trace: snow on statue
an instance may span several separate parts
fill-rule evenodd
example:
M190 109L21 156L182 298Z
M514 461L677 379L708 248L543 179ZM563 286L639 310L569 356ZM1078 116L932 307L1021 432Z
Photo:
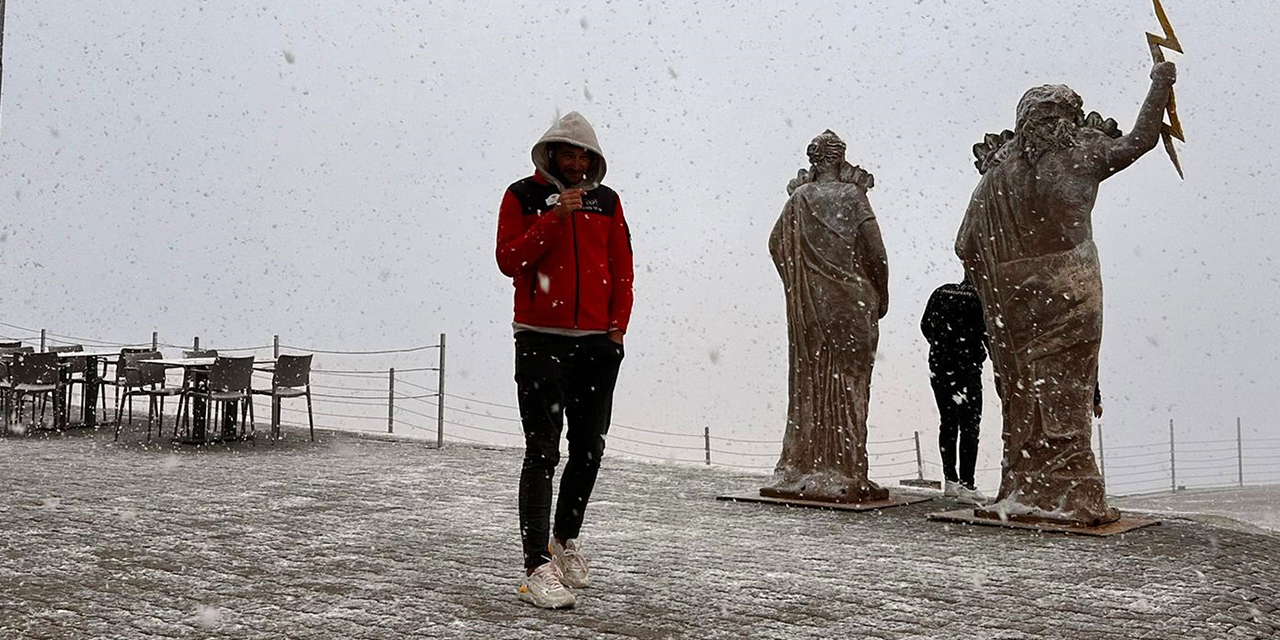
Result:
M845 143L829 129L810 143L807 153L812 165L788 185L790 196L772 232L768 247L785 289L789 344L789 405L782 453L771 485L760 490L762 497L857 503L888 498L888 491L867 479L866 422L872 370L878 339L878 323L888 310L887 260L879 229L867 197L874 177L845 160Z
M1152 69L1150 89L1131 134L1122 136L1111 120L1082 113L1082 99L1066 85L1045 85L1028 90L1018 105L1015 131L991 136L973 148L981 178L969 204L955 244L983 304L993 362L1002 388L1004 449L1001 488L992 512L1025 515L1087 526L1116 521L1120 514L1106 503L1103 483L1090 448L1092 410L1102 329L1102 284L1097 250L1092 237L1091 215L1100 183L1137 160L1159 142L1163 115L1176 75L1173 63L1161 62Z

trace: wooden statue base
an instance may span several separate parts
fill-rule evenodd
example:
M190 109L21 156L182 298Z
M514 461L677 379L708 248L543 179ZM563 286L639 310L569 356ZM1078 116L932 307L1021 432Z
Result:
M723 501L772 504L796 507L860 512L877 510L913 504L932 500L930 496L896 494L891 492L887 499L856 503L846 503L767 497L756 494L717 496L717 501Z
M1098 537L1106 537L1124 533L1149 526L1160 525L1160 520L1123 516L1117 521L1095 526L1082 526L1061 521L1029 516L1009 516L1003 519L993 512L983 509L961 509L957 510L935 513L928 516L930 520L942 522L1021 529Z

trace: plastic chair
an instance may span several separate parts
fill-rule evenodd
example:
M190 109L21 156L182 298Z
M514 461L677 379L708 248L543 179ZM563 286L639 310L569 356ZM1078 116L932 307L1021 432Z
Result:
M118 415L121 401L122 389L129 385L128 370L132 366L126 359L130 355L155 353L149 348L126 348L121 349L118 357L114 364L114 375L109 377L105 373L99 378L105 392L100 393L102 408L104 415L107 411L106 402L105 385L115 386L115 401ZM129 409L129 419L132 423L132 405ZM139 358L134 358L135 362Z
M139 362L143 360L161 359L162 355L159 351L137 354L130 354L128 359L132 361L132 369L129 373L130 384L124 388L124 398L128 400L137 395L148 396L147 441L151 439L151 429L157 415L159 423L157 430L157 435L163 434L163 411L165 398L182 394L184 388L166 385L167 379L165 367L160 364ZM123 407L118 405L115 438L118 441L123 425L120 414Z
M43 396L48 393L51 398L62 391L62 384L56 353L27 353L17 352L9 366L10 384L5 394L9 399L7 405L11 406L16 403L17 422L22 423L22 400L28 396L33 396L32 412L34 416L34 396ZM5 410L6 430L11 424L10 411ZM40 419L43 420L43 408Z
M272 396L272 434L273 442L280 437L280 420L279 401L284 398L305 397L307 402L308 422L311 442L314 441L314 424L312 412L312 402L309 377L313 355L280 355L277 360L272 375L272 384L270 389L254 389L253 394Z
M254 439L254 412L251 400L251 390L254 356L236 357L228 357L218 356L210 368L205 383L199 388L186 389L183 393L183 402L189 414L191 399L201 398L215 407L211 417L216 418L216 408L227 403L234 403L240 405L242 430L245 423L245 413L248 420L248 439ZM210 426L217 425L217 419L209 421Z

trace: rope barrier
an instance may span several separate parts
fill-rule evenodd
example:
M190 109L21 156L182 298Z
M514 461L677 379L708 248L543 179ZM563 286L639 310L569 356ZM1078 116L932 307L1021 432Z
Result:
M461 409L453 408L446 405L446 411L454 411L468 415L479 417L489 418L505 422L521 423L521 419L517 418L510 418L499 416L493 416Z
M626 430L657 435L680 437L703 438L703 434L695 434L671 432L641 428L614 422L610 426Z
M1145 453L1118 455L1106 455L1105 458L1107 461L1116 460L1123 460L1130 459L1145 458L1153 456L1163 456L1168 454L1168 448L1162 451L1154 451Z
M318 416L330 417L360 420L381 420L385 425L385 416L359 416L347 414L336 414L317 411L312 411L313 415ZM290 411L302 414L307 414L306 408L297 408L281 405L281 411Z
M323 402L338 404L342 404L356 406L371 406L386 407L386 401L366 401L364 402L358 401L335 399L338 398L347 398L344 396L334 396L326 394L322 394L312 393L313 397L316 398L316 403Z
M151 343L123 343L106 341L60 334L44 331L44 335L47 340L55 341L65 344L74 344L78 342L86 344L91 344L101 346L117 346L124 347L145 344L149 345ZM39 339L40 329L23 327L3 322L0 322L1 326L37 334L32 340ZM68 342L64 340L53 340L53 338L63 338L74 342Z
M376 375L385 376L390 373L390 369L376 370L364 370L342 369L335 370L319 369L312 369L311 373L320 373L338 375ZM415 368L396 368L395 374L426 371L439 371L439 367L419 367Z
M1233 462L1237 460L1235 456L1230 456L1232 457L1219 458L1207 460L1189 460L1179 459L1177 462L1179 469L1186 465L1190 468L1196 468L1193 466L1198 464L1202 465L1205 464L1216 465L1222 462Z
M704 452L704 447L693 447L674 445L667 445L651 443L627 438L613 434L606 436L609 441L615 440L630 443L663 448L667 449L686 450Z
M424 345L415 347L400 349L376 350L365 351L351 350L334 350L314 349L282 344L280 348L285 348L297 350L310 353L317 353L331 355L379 355L409 353L440 348L440 345Z
M869 456L879 457L888 456L910 454L915 453L915 448L903 450L890 452L878 452L876 453L868 452Z
M906 442L914 442L916 438L912 437L893 440L868 441L867 445L875 444L877 445L894 444ZM914 448L909 451L914 452Z
M640 458L665 462L679 462L691 464L703 462L700 460L693 460L649 455L620 448L613 448L611 453L626 455Z
M742 439L723 437L713 435L709 437L713 440L718 440L726 442L742 443L747 444L768 444L777 446L782 444L782 440L764 440Z
M432 420L436 420L439 416L430 415L412 410L407 408L400 408L396 411L402 412L421 417L427 418ZM449 420L445 420L446 425L450 423Z
M1119 465L1112 465L1111 468L1123 470L1128 469L1134 469L1155 466L1162 465L1167 466L1168 460L1167 458L1165 459L1157 460L1150 462L1137 464Z
M445 424L487 433L491 433L509 436L518 436L523 434L513 433L478 427L472 425L445 420Z
M751 457L768 458L777 458L780 454L776 452L760 453L754 453L736 452L712 449L712 453L720 453L726 455L746 457L753 458Z
M518 411L520 409L516 406L485 401L465 396L457 395L450 393L445 393L446 398L451 398L474 402L480 404L510 409Z
M438 389L437 389L414 383L410 381L397 379L397 383L399 383L422 390L429 391L434 393L438 396Z
M1107 478L1125 478L1150 475L1151 474L1166 474L1167 469L1155 469L1147 471L1142 471L1131 473L1107 474Z
M1110 446L1106 447L1107 451L1116 450L1120 450L1151 447L1167 447L1169 442L1159 442L1156 443L1132 445Z
M1192 480L1208 478L1219 478L1229 472L1233 472L1236 470L1232 469L1228 470L1224 469L1219 473L1184 474L1179 474L1178 479L1179 481L1188 480Z
M323 385L315 383L311 383L311 387L314 389L339 390L344 391L371 392L377 392L381 393L381 397L385 398L386 390L385 385L380 388L375 387L363 388L356 388L330 385Z

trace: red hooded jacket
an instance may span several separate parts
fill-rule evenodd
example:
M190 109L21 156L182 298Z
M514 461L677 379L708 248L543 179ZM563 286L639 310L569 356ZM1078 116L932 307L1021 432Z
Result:
M554 212L554 196L562 191L539 172L511 185L504 196L499 213L496 256L500 271L514 279L514 322L527 326L595 331L626 331L632 307L633 262L629 233L618 194L602 184L584 192L582 208L562 220Z

